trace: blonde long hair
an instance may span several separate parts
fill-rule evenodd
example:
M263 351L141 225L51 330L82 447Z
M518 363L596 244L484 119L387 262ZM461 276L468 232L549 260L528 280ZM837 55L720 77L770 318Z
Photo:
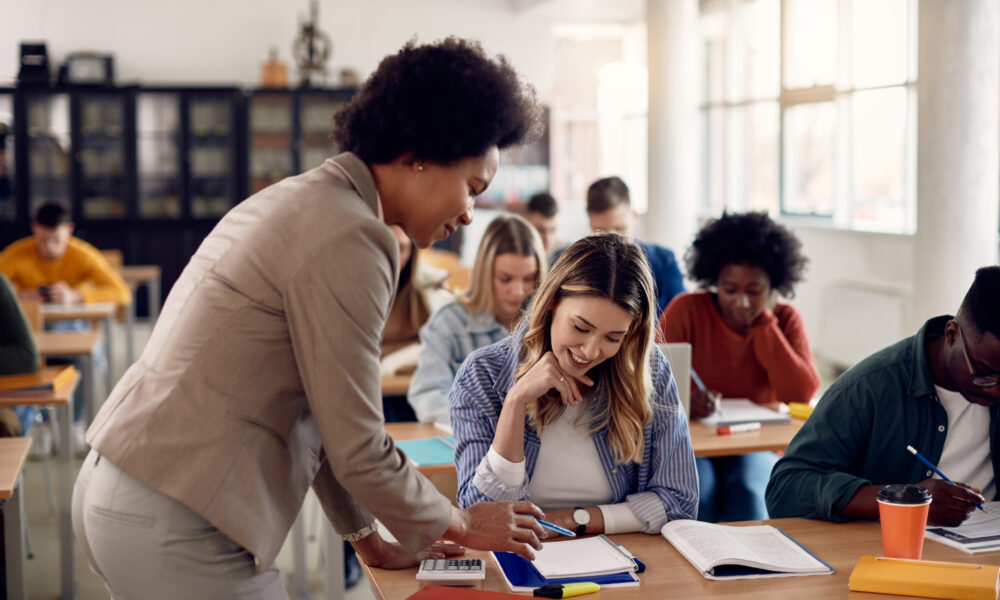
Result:
M493 280L494 265L497 256L508 253L535 258L538 266L537 282L542 281L546 274L547 263L539 234L527 220L515 214L505 214L496 217L487 227L477 252L471 278L471 286L469 292L459 300L471 315L482 312L494 315Z
M595 296L612 301L634 317L617 354L593 369L591 375L607 395L608 401L589 423L591 436L607 427L607 441L618 463L641 462L643 454L643 431L653 415L648 397L653 389L649 364L654 339L656 303L653 282L646 256L638 245L617 234L601 233L582 238L565 250L537 291L529 309L528 320L515 379L523 377L551 348L551 328L554 309L561 299L573 296ZM529 406L528 415L532 423L540 432L562 414L565 405L556 400L544 397Z

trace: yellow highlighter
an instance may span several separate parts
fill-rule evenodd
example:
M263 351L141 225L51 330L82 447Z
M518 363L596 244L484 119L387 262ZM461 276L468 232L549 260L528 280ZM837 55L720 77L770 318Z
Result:
M600 587L597 583L589 582L581 582L579 583L557 584L543 586L534 590L533 596L537 597L552 598L567 598L600 591Z

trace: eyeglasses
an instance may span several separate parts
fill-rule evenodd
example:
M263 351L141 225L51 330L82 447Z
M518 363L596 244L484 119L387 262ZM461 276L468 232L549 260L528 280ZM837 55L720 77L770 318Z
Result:
M965 359L969 369L972 383L980 388L993 387L1000 383L1000 374L984 375L978 374L973 367L970 358L961 328L956 321L956 325L958 329L959 337Z

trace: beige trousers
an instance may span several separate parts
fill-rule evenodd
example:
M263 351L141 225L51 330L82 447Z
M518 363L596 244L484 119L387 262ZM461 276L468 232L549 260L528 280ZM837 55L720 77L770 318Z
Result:
M184 505L144 485L92 450L85 460L74 486L72 513L74 534L94 572L103 579L113 600L288 600L278 570L274 565L261 574L255 573L253 556Z

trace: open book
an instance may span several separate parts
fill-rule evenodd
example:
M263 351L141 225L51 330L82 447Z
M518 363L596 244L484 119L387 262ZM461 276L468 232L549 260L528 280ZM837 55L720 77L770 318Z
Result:
M818 558L794 540L775 527L767 525L739 527L706 523L690 520L669 521L661 530L661 534L706 578L717 580L828 574L833 573L833 568Z
M958 549L971 554L990 552L1000 550L1000 501L984 503L984 507L988 512L973 510L965 522L955 527L930 526L926 527L926 538Z

